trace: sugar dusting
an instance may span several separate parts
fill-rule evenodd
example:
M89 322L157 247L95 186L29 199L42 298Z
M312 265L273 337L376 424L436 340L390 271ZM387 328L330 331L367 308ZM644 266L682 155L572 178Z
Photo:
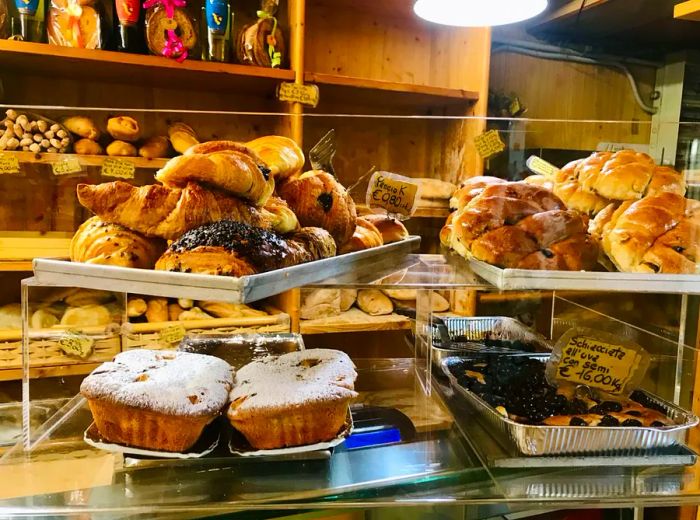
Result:
M357 374L350 358L343 352L327 349L311 349L286 354L276 357L270 356L250 363L239 370L236 376L236 386L231 393L231 413L274 408L290 409L308 404L331 400L352 398L358 395L353 389Z
M181 416L199 416L218 412L225 406L233 381L232 369L224 360L210 356L190 353L141 349L135 349L118 354L112 362L104 363L90 374L81 384L81 392L86 398L103 399L116 403L166 414Z

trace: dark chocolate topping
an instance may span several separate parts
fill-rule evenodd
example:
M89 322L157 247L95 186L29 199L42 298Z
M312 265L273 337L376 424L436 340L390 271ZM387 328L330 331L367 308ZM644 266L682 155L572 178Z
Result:
M324 212L328 213L332 209L333 203L333 197L332 193L321 193L317 199L322 208L323 208Z
M189 251L201 246L222 247L229 251L237 253L251 262L255 266L264 270L274 269L280 259L285 257L289 251L289 247L283 238L273 232L239 222L228 220L222 220L188 231L178 240L169 247L172 252L180 252Z

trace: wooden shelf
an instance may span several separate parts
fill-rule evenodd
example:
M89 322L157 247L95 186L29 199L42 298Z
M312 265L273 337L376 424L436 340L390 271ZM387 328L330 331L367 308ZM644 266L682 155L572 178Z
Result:
M30 272L33 270L32 261L30 260L0 260L0 272L14 272L18 271L21 272L25 271Z
M300 332L303 334L317 334L351 332L384 331L411 330L412 326L412 320L402 315L394 314L379 316L372 316L356 308L352 308L338 316L334 317L300 321Z
M39 43L8 40L0 40L0 71L17 70L32 74L74 79L103 80L112 82L183 89L195 88L210 91L224 91L234 89L239 92L273 95L277 83L283 81L294 81L294 74L291 70L267 68L234 64L188 60L182 63L157 56L132 54L98 50L71 48Z
M5 151L0 153L17 155L20 165L24 163L37 164L51 164L56 163L69 157L77 157L82 166L101 166L106 158L111 158L132 162L137 169L161 169L169 159L152 159L140 157L111 157L104 155L85 155L69 154L47 153Z
M464 90L368 79L321 73L307 72L303 75L305 82L319 84L320 94L320 104L322 108L324 100L361 105L405 107L410 106L427 106L468 105L472 104L478 100L478 93Z

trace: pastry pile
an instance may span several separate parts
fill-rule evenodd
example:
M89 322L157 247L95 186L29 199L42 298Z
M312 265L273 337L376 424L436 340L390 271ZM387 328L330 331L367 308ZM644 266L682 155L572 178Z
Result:
M686 199L683 175L669 167L657 166L649 155L628 150L618 152L597 152L588 157L570 163L550 177L535 175L515 183L492 177L474 177L466 181L454 194L450 202L453 212L440 233L441 242L463 256L484 261L500 267L565 270L592 270L598 261L609 269L627 272L658 273L696 273L700 247L700 202Z
M401 223L385 216L372 215L358 219L354 202L344 187L331 174L318 170L301 173L305 160L304 154L292 139L280 136L262 137L246 143L222 140L199 143L187 133L184 125L174 124L170 138L175 147L187 145L182 155L172 158L155 175L160 183L136 187L122 180L96 185L79 184L76 191L80 203L96 215L80 226L72 241L70 255L72 261L192 273L240 276L253 274L377 246L406 238L409 234Z
M200 436L205 426L226 411L231 425L243 434L253 449L269 449L313 444L335 438L344 427L350 400L356 397L354 382L357 376L353 363L347 355L336 350L316 349L295 352L276 357L269 356L245 365L234 375L230 365L217 357L200 354L139 349L119 353L112 362L104 363L90 374L81 385L81 393L87 400L100 435L107 441L130 446L170 452L183 452L192 447Z

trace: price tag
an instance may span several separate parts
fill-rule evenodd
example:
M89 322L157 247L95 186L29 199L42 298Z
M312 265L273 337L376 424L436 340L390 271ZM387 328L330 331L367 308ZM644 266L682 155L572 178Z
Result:
M559 168L535 155L528 157L526 164L527 168L533 173L547 177L552 177L559 172Z
M17 156L10 154L0 154L0 175L17 175L21 173L19 163Z
M169 343L180 343L186 334L186 330L184 326L180 324L168 326L161 330L160 334L160 338L162 342Z
M648 354L638 345L624 340L620 340L614 335L577 327L569 331L557 342L547 367L547 375L550 382L565 381L580 385L585 385L613 395L628 394L640 383L649 364Z
M407 219L412 215L415 209L418 198L418 184L414 182L409 178L387 172L377 171L370 177L366 198L366 203L369 208L381 208L385 209L387 213L401 219Z
M288 82L279 83L277 90L277 96L280 101L293 102L298 102L315 108L318 104L320 95L319 89L317 85L304 85Z
M124 179L134 179L135 166L131 161L111 158L106 158L103 163L101 170L101 176L114 177Z
M474 141L477 151L482 158L487 159L501 152L506 148L505 144L501 139L497 130L490 130L475 137Z
M83 169L78 158L73 156L69 156L61 160L52 164L52 171L54 175L58 176L74 174L79 173L83 171Z
M94 340L91 338L75 330L69 330L59 339L59 348L69 356L76 356L82 359L86 359L92 354L93 350Z

